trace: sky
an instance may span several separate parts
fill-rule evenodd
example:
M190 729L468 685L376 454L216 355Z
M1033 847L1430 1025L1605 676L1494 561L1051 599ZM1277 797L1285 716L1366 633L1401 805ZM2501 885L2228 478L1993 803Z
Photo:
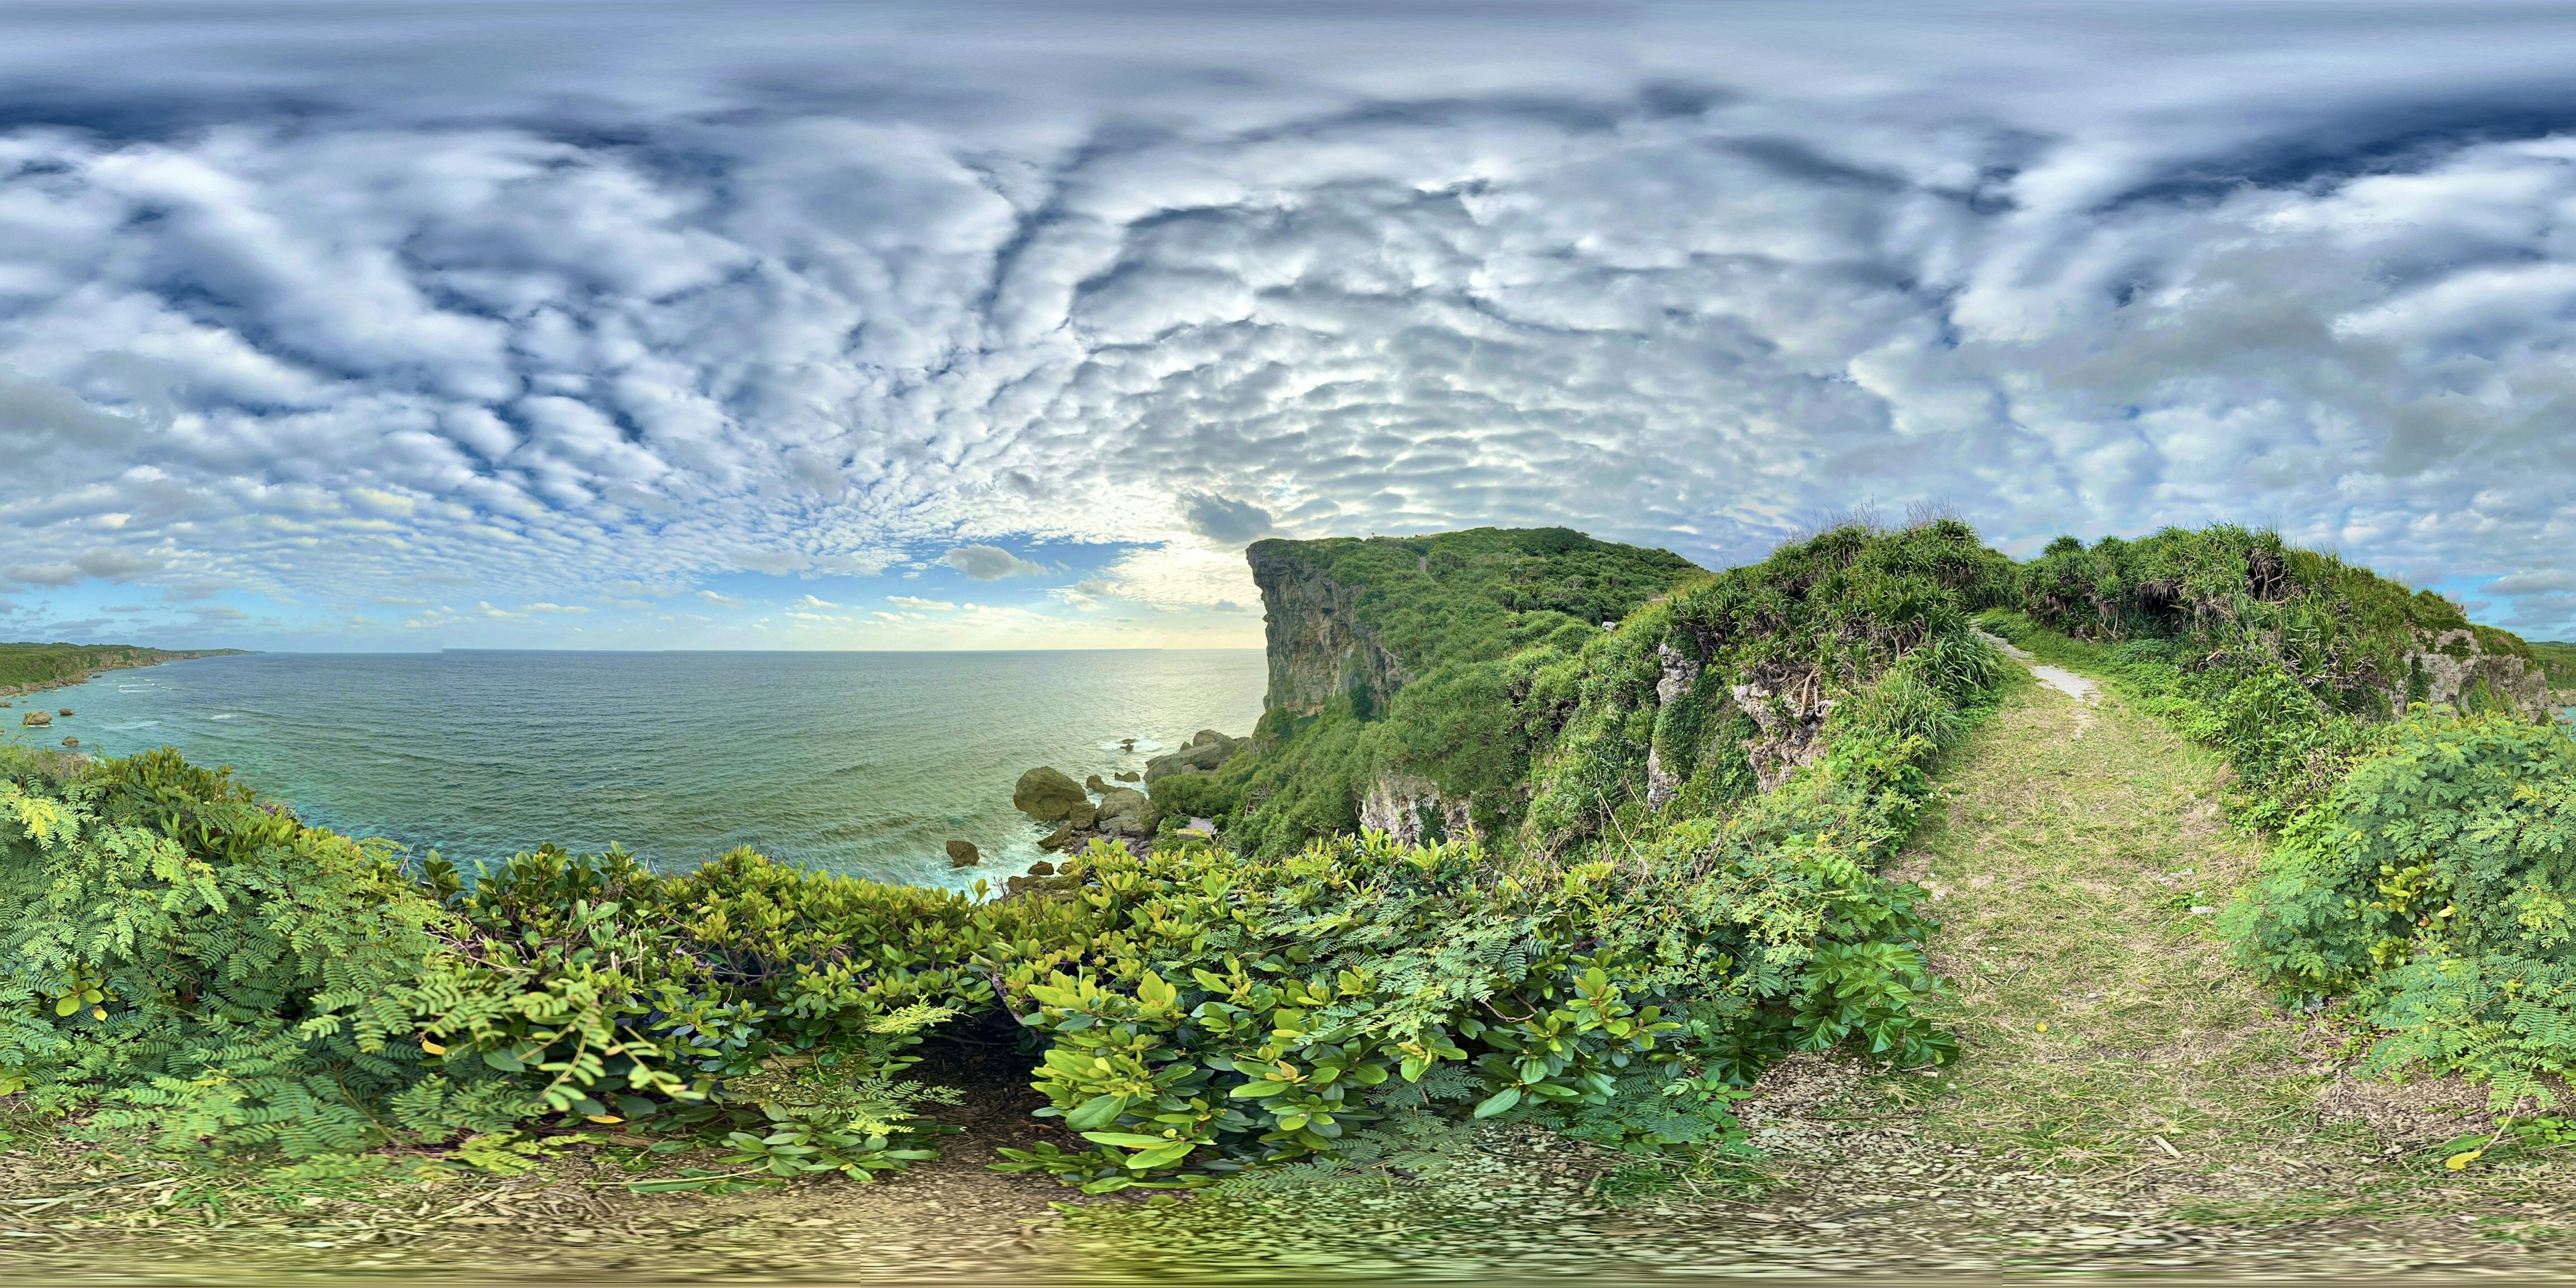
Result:
M0 637L287 649L1253 647L1262 630L1241 549L1252 539L1562 524L1728 566L1843 514L1954 511L2006 551L2220 520L2265 526L2463 600L2478 619L2550 639L2576 631L2576 6L2530 3L1406 3L600 3L547 1L81 3L0 6Z

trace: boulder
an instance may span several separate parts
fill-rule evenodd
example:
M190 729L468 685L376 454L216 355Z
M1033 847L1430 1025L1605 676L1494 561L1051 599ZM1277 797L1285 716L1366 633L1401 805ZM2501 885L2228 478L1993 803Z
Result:
M979 865L982 860L978 848L970 842L960 839L952 839L946 842L945 848L953 868L967 868Z
M1070 822L1062 823L1054 832L1039 842L1041 848L1050 851L1059 851L1069 846L1076 830Z
M1141 780L1149 785L1171 774L1205 772L1219 767L1248 744L1249 739L1232 739L1211 730L1196 735L1190 745L1171 753L1150 759L1145 767Z
M1141 775L1133 771L1120 771L1113 775L1115 781L1123 783L1136 783L1141 781Z
M1121 787L1105 792L1097 808L1097 823L1104 831L1112 821L1123 819L1134 819L1149 826L1156 815L1151 799L1143 792Z
M1022 775L1015 788L1013 802L1016 808L1042 823L1065 819L1079 806L1088 806L1088 795L1080 784L1061 772L1047 767L1032 768Z
M1053 876L1056 872L1056 867L1052 862L1042 860L1030 865L1027 875L1035 877Z
M1067 816L1067 820L1075 829L1086 829L1094 826L1097 818L1096 807L1086 799L1082 804L1075 806Z
M61 745L67 748L73 748L79 746L80 740L76 737L67 737L63 740Z
M1145 820L1130 816L1122 816L1101 821L1099 829L1104 835L1141 838L1151 834L1151 827Z
M1099 793L1109 791L1109 787L1097 773L1087 776L1084 783L1086 790L1092 793Z
M75 713L74 709L68 708L61 708L58 712L59 716L66 718L74 717Z
M44 727L51 724L53 717L48 713L41 711L32 711L22 716L22 727Z

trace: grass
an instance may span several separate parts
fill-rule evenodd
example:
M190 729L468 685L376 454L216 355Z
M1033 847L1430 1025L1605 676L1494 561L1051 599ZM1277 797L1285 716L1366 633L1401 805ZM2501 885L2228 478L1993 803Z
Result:
M2440 1088L2358 1084L2343 1074L2351 1044L2331 1015L2283 1012L2227 956L2208 914L2252 874L2265 842L2227 824L2221 804L2228 772L2215 752L2190 744L2108 688L2089 706L2035 685L2018 690L1941 768L1947 806L1927 820L1900 863L1936 894L1935 962L1955 990L1936 1004L1938 1018L1960 1036L1963 1060L1942 1078L1887 1075L1874 1083L1879 1109L1906 1112L1926 1140L1973 1147L2003 1165L2121 1187L2142 1203L2202 1221L2234 1223L2329 1218L2429 1218L2481 1212L2514 1223L2522 1238L2576 1231L2576 1150L2495 1150L2479 1165L2452 1172L2440 1160L2461 1148L2456 1130L2405 1130L2409 1113L2436 1125L2450 1120ZM2379 1114L2323 1112L2357 1103Z

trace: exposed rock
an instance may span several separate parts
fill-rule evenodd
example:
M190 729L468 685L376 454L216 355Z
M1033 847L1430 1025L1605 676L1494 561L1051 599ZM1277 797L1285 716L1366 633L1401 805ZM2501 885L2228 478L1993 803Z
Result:
M1820 733L1834 703L1822 697L1821 674L1807 673L1732 686L1733 701L1753 720L1761 735L1747 744L1747 753L1762 792L1773 790L1796 768L1818 761L1826 751Z
M1149 785L1174 774L1212 771L1249 746L1249 739L1235 739L1211 730L1202 732L1182 749L1148 760L1141 780Z
M2484 652L2473 630L2456 629L2437 633L2417 632L2418 650L2407 654L2408 678L2403 689L2392 695L2392 709L2399 715L2413 699L2461 710L2468 705L2468 695L2483 682L2488 692L2535 719L2548 719L2552 703L2546 675L2541 669L2512 654ZM2424 697L2413 697L2420 684Z
M22 727L44 727L50 725L53 719L51 714L41 711L31 711L22 717Z
M1358 818L1363 831L1382 831L1398 844L1415 845L1451 840L1464 841L1478 837L1465 801L1445 802L1437 786L1426 778L1397 774L1378 778L1361 801Z
M1056 866L1050 861L1041 860L1031 865L1026 875L1038 877L1053 876L1056 872Z
M1088 792L1099 793L1110 790L1108 786L1098 774L1094 773L1086 777L1083 785Z
M1097 819L1097 807L1086 799L1083 803L1074 807L1067 816L1067 820L1076 830L1094 827Z
M59 708L58 715L65 718L69 718L75 715L74 709L68 708Z
M1133 771L1120 771L1112 775L1115 781L1123 783L1135 783L1141 781L1141 775Z
M953 868L967 868L979 865L982 860L979 850L973 843L960 839L952 839L946 842L945 848Z
M76 737L67 737L62 740L61 745L67 748L73 748L80 745L80 740Z
M1356 615L1357 589L1335 584L1292 552L1293 542L1256 542L1246 550L1252 574L1263 595L1269 680L1264 710L1285 710L1300 716L1315 714L1336 697L1350 693L1363 716L1377 712L1410 677Z
M1658 655L1661 669L1656 687L1658 706L1669 706L1687 695L1700 678L1702 667L1700 661L1671 647L1668 643L1658 643ZM1648 790L1647 801L1649 810L1661 810L1675 798L1681 785L1678 777L1664 769L1658 749L1650 741L1646 765Z
M1213 839L1216 834L1216 826L1213 820L1201 817L1192 817L1187 824L1177 831L1182 835L1199 837L1203 839Z
M1081 784L1055 769L1040 766L1022 774L1015 788L1013 803L1016 808L1041 822L1064 819L1079 806L1088 805L1088 796Z
M1122 816L1103 820L1099 824L1099 830L1106 835L1122 837L1143 837L1151 834L1151 827L1146 820L1130 816Z
M1104 829L1114 820L1131 818L1150 824L1156 815L1153 805L1147 794L1129 788L1118 787L1104 793L1097 807L1096 823Z
M1135 750L1137 739L1133 737L1122 738L1120 744L1121 750L1131 752Z
M1059 825L1057 829L1039 842L1040 848L1052 852L1062 850L1071 844L1076 830L1069 821Z

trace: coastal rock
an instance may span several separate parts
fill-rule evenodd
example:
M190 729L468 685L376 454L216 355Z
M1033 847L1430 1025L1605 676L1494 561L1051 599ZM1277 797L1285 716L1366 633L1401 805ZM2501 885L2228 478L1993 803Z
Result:
M1120 771L1112 775L1115 781L1123 783L1135 783L1141 781L1141 775L1133 771Z
M1463 841L1475 839L1477 835L1465 801L1445 801L1437 786L1426 778L1392 773L1376 780L1360 802L1359 820L1362 830L1383 832L1398 844L1415 846L1453 840Z
M1015 788L1013 802L1015 807L1040 822L1049 822L1067 818L1079 806L1088 806L1088 796L1082 785L1061 772L1047 767L1032 768L1022 775Z
M45 727L52 723L53 718L49 713L41 711L33 711L24 715L21 722L23 727Z
M1038 843L1041 848L1050 852L1059 851L1070 845L1076 830L1070 822L1065 822Z
M76 737L67 737L63 740L61 745L67 748L73 748L80 745L80 740Z
M1056 872L1056 866L1050 861L1041 860L1031 865L1028 871L1027 875L1035 877L1053 876Z
M1190 744L1171 753L1150 759L1143 770L1142 781L1149 785L1173 774L1207 772L1215 769L1249 746L1249 739L1235 739L1208 729L1196 735Z
M1109 786L1097 773L1087 776L1084 785L1087 791L1094 793L1101 793L1110 790Z
M977 847L970 842L960 839L950 839L945 846L952 868L967 868L979 865L983 859Z
M1098 828L1104 835L1135 838L1150 835L1150 825L1142 819L1126 815L1101 821Z
M1103 794L1097 809L1096 823L1104 830L1110 830L1109 825L1118 820L1132 819L1149 826L1155 817L1154 805L1146 794L1130 788L1113 788Z
M74 717L75 713L74 709L68 708L62 708L58 710L59 716L66 718Z
M1097 819L1097 808L1086 799L1082 804L1075 806L1067 816L1067 820L1075 829L1087 829L1095 826Z

